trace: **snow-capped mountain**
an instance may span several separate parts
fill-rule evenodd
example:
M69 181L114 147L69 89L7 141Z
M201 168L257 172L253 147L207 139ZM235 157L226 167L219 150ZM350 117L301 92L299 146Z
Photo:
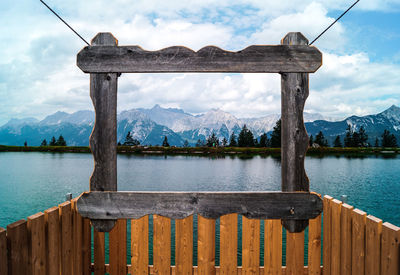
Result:
M157 145L162 143L162 139L167 135L170 145L181 146L186 140L193 145L199 139L204 140L214 132L221 139L225 137L228 141L233 132L238 135L244 124L252 131L256 138L264 133L271 132L280 116L273 114L258 118L237 118L233 115L220 109L213 109L201 115L192 115L180 109L172 108L163 108L157 104L151 109L133 109L120 112L117 117L118 141L123 143L128 132L143 144ZM69 145L88 145L88 139L93 127L94 119L94 112L85 110L73 113L57 112L39 121L33 118L19 119L12 119L0 128L0 144L11 145L21 145L26 141L31 145L39 145L43 139L50 140L52 136L57 137L62 134ZM344 136L348 124L357 131L362 125L371 139L381 135L385 128L398 136L400 132L400 108L394 105L379 114L360 117L352 116L340 121L328 121L319 114L304 113L304 118L308 133L315 136L319 131L323 132L330 142L338 135Z

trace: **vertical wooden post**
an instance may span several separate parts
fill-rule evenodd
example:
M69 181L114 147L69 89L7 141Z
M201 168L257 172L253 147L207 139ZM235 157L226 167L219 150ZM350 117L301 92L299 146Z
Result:
M198 214L198 275L216 275L215 262L215 226L216 222L215 219L210 219L204 218Z
M0 274L8 274L8 264L7 260L8 256L7 249L7 245L6 230L0 227Z
M321 216L323 215L319 215L317 218L310 220L309 227L308 253L308 274L311 275L321 275L321 234Z
M11 275L29 274L28 246L28 236L27 223L24 219L10 224L7 227L7 234L8 260L8 274Z
M45 210L46 232L46 242L47 264L46 271L48 275L53 274L60 274L60 253L61 249L60 236L60 222L59 211L58 207L54 207L49 209Z
M93 130L89 140L90 147L94 158L94 170L90 179L90 191L117 191L117 123L117 73L95 73L90 75L90 94L95 110L95 122ZM93 47L98 46L117 46L118 42L111 33L99 33L92 39L91 44ZM95 228L101 232L110 231L113 227L116 221L105 221L95 220L91 222Z
M40 212L36 214L31 216L27 220L27 224L29 240L29 250L28 250L30 266L30 271L32 275L40 275L46 273L46 252L45 229L45 218L44 213Z
M264 275L282 275L282 228L280 220L265 220L265 234L264 245L265 249L264 252Z
M309 78L308 73L281 73L281 160L282 166L281 170L282 176L282 191L309 191L309 181L304 168L304 160L308 146L309 139L304 124L303 115L304 105L309 93ZM281 41L281 45L308 45L308 41L300 32L290 32ZM290 220L283 220L282 225L290 232L301 232L308 226L308 220L300 220L296 221ZM296 209L291 209L291 211L296 211Z

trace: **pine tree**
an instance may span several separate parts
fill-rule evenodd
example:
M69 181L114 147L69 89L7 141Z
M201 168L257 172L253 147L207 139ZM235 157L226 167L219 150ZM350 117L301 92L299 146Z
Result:
M197 147L201 147L205 146L204 140L203 142L201 139L198 139L195 146Z
M48 144L51 146L56 146L57 144L55 137L53 136L51 139L50 143Z
M42 141L40 146L47 146L47 140L45 139Z
M187 139L184 141L183 147L189 147L189 143Z
M314 139L312 134L309 138L309 146L312 146L314 142Z
M165 136L163 141L162 144L163 147L168 147L171 145L169 145L167 136Z
M358 135L359 147L367 147L368 145L368 135L367 135L365 130L363 126L361 126L359 130Z
M216 136L214 132L207 138L206 143L206 145L209 147L215 147L219 146L219 140L217 136Z
M270 141L272 149L273 148L280 148L281 146L281 119L279 119L276 123L276 124L273 129L273 131L271 135Z
M263 133L260 137L259 146L262 147L268 147L268 138L266 133Z
M229 146L231 147L235 147L237 146L237 142L235 133L232 133L230 137Z
M25 141L24 144L25 147L27 147L27 141Z
M224 146L225 147L228 143L227 139L224 137L222 141L222 146Z
M245 124L242 128L241 132L239 133L238 140L238 146L241 147L250 147L254 146L254 137L252 133L247 127Z
M341 140L339 135L335 138L334 143L334 147L340 148L338 147L343 147Z
M62 135L60 135L56 143L56 146L67 146L67 144L65 140Z
M326 147L328 146L328 142L326 138L324 136L321 130L316 136L315 141L315 143L321 146L322 147Z
M140 145L140 144L139 140L133 138L130 132L128 132L126 136L125 140L123 144L125 146L135 146Z
M353 130L352 130L350 125L349 124L346 130L346 134L344 140L344 146L347 147L354 147L353 138Z
M375 142L374 148L375 147L379 147L379 142L378 137L376 137Z
M385 129L383 134L382 135L382 147L397 147L397 140L393 133L391 135L389 131Z

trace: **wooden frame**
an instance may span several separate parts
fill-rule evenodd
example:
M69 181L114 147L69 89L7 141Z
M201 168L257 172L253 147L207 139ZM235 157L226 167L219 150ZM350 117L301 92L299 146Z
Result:
M90 192L82 195L77 202L78 210L81 215L92 219L92 223L97 231L111 231L117 218L136 218L148 214L159 214L174 218L182 218L195 213L211 218L230 213L238 213L250 218L265 218L282 219L283 226L290 232L301 232L308 226L308 219L316 217L322 210L322 201L320 197L309 192L309 182L304 169L304 160L308 145L308 138L303 119L304 104L309 92L309 81L308 74L316 71L322 64L322 55L317 48L308 45L308 40L300 33L289 33L281 40L281 45L267 46L250 46L239 52L229 52L210 45L195 52L185 47L175 46L156 51L146 51L137 46L118 46L118 41L109 33L99 33L92 41L91 45L80 51L77 57L77 65L86 73L90 73L90 94L95 109L96 119L90 141L90 147L96 164L90 180ZM260 73L281 73L282 91L282 192L194 192L117 192L116 138L117 126L117 79L120 73L166 73L169 72L201 72ZM186 208L180 212L179 208L170 208L178 205ZM147 203L156 198L159 204Z

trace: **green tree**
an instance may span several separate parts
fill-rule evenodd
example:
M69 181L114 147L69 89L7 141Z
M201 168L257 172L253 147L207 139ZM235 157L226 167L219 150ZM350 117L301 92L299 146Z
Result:
M125 146L135 146L140 145L140 144L139 140L133 138L130 132L128 132L126 136L125 140L123 144Z
M251 131L247 128L246 123L242 128L241 132L239 133L238 140L238 146L241 147L250 147L254 146L254 137Z
M27 141L25 141L24 144L25 147L27 147Z
M67 144L65 140L62 135L60 135L56 143L56 146L67 146Z
M379 147L379 142L378 137L376 137L375 142L374 148L375 147Z
M184 141L183 147L189 147L189 143L187 139Z
M266 133L263 133L260 137L259 146L262 147L268 147L269 143L269 141L268 137Z
M368 145L368 135L367 135L365 130L363 126L361 126L358 133L358 147L367 147Z
M229 146L232 147L236 147L237 145L237 141L235 133L232 133L230 137Z
M51 138L51 140L49 144L51 146L56 146L57 144L57 142L54 136Z
M195 146L197 147L201 147L205 146L205 144L203 140L199 139L198 139Z
M163 147L168 147L171 145L169 145L167 136L165 136L163 141L162 144Z
M321 146L322 147L326 147L328 146L328 142L326 138L324 136L321 130L316 136L315 139L315 143Z
M346 134L344 138L344 146L347 147L354 147L353 136L353 130L352 130L350 125L349 124L346 130Z
M385 129L383 134L382 135L382 147L397 147L397 140L393 133L391 135L389 131Z
M47 146L47 140L45 139L42 141L40 146Z
M209 147L214 147L219 146L219 140L215 133L213 131L212 134L208 137L206 141L206 145Z
M226 138L224 137L222 141L222 146L225 146L223 147L227 146L228 142Z
M276 124L273 129L273 131L271 135L270 141L272 149L273 148L280 148L281 146L281 119L279 119L276 123Z
M314 138L312 134L309 138L309 146L312 146L314 142Z
M339 135L335 138L334 143L334 147L340 148L338 147L343 147L341 140Z

